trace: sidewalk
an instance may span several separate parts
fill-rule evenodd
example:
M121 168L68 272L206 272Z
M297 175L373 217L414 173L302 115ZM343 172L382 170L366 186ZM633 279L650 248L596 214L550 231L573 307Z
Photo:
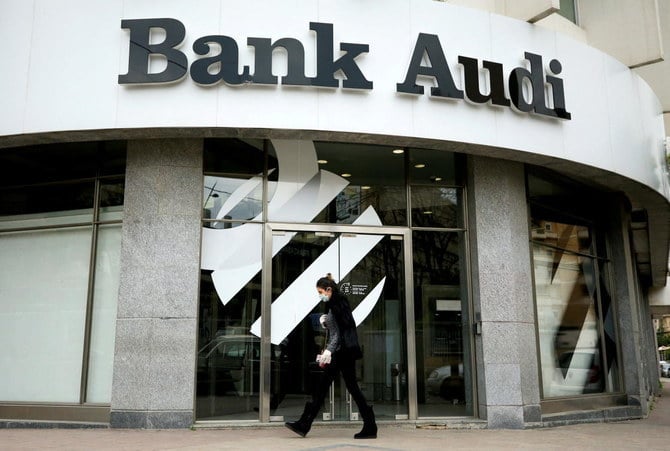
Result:
M655 403L647 419L609 423L587 424L525 430L476 430L416 429L412 426L381 425L377 440L355 440L351 437L362 426L337 428L317 425L306 438L301 438L282 426L212 430L159 430L79 429L0 429L0 450L231 450L278 451L285 450L342 451L353 450L386 451L459 449L476 450L560 449L655 450L670 450L670 379L664 379L663 395Z

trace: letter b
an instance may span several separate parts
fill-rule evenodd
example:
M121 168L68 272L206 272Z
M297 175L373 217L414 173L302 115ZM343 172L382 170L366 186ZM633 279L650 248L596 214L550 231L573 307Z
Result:
M187 72L188 61L185 54L175 49L184 40L185 34L185 27L179 20L168 18L122 20L121 28L130 30L128 74L118 76L118 84L125 84L165 83L180 80ZM163 55L167 61L167 66L161 73L149 73L149 63L151 55ZM153 45L149 42L152 28L162 28L165 32L165 41Z

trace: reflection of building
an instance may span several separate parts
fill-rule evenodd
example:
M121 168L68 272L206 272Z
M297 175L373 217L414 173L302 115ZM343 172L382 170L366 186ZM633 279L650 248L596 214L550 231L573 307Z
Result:
M94 422L119 427L189 427L204 422L271 423L297 416L320 372L313 362L325 339L318 320L325 307L318 302L313 283L328 271L347 288L366 358L356 367L361 385L381 421L404 422L485 418L490 427L520 428L560 418L629 418L646 414L658 387L651 297L663 298L668 259L670 197L663 144L670 106L660 53L669 30L667 2L618 0L604 12L600 2L562 1L560 14L547 2L413 1L411 15L398 3L341 1L336 7L299 0L291 11L269 2L213 0L207 14L174 2L109 2L104 6L77 8L74 0L46 2L4 1L2 35L13 69L2 73L0 124L0 342L0 420ZM341 384L336 384L319 421L355 421L357 417ZM626 24L617 33L633 51L621 54L608 23Z

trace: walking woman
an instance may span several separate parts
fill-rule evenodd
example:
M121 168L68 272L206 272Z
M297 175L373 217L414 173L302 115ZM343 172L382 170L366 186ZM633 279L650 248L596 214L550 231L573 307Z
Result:
M322 407L327 393L331 384L339 373L341 373L348 391L352 396L362 416L364 423L362 430L354 435L354 439L372 439L377 437L377 427L373 410L368 404L356 380L355 362L363 356L359 345L355 322L348 299L340 292L330 273L317 281L316 287L320 300L326 303L327 314L320 316L321 325L328 330L328 339L325 349L316 359L323 371L319 381L312 395L312 401L306 403L303 413L298 421L285 423L286 427L303 437L309 432L313 421Z

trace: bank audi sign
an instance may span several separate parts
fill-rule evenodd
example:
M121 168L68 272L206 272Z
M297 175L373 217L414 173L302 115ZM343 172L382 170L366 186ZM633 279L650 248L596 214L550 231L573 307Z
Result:
M373 90L374 81L367 78L356 60L369 52L369 44L342 42L338 43L342 55L334 55L333 23L310 22L309 28L315 34L316 77L305 76L305 45L295 38L285 37L275 40L263 37L247 37L246 45L254 50L254 73L245 64L240 72L240 45L234 38L222 35L208 35L196 39L192 47L194 57L190 63L186 53L178 49L185 39L186 29L183 23L173 18L123 19L120 28L129 30L129 46L128 73L118 76L118 83L124 85L172 83L181 81L188 75L197 85L210 86L223 82L228 85L279 85L321 88L344 88L358 90ZM430 97L467 100L473 103L509 107L522 112L569 120L571 115L566 108L563 80L557 76L562 72L562 64L556 59L550 60L547 72L541 55L525 52L524 57L529 64L506 71L502 64L484 60L481 65L488 73L488 92L484 93L480 82L480 63L478 59L459 55L458 62L463 68L463 87L456 85L441 43L437 35L421 33L417 37L404 80L396 84L396 92L412 95L424 95L424 87L416 83L419 77L432 79L435 86L430 88ZM287 74L280 77L273 74L272 54L281 47L287 54ZM149 63L152 55L162 57L168 62L161 72L149 72ZM151 34L157 29L163 30L165 38L162 42L152 43ZM343 80L335 77L338 72L344 75Z

